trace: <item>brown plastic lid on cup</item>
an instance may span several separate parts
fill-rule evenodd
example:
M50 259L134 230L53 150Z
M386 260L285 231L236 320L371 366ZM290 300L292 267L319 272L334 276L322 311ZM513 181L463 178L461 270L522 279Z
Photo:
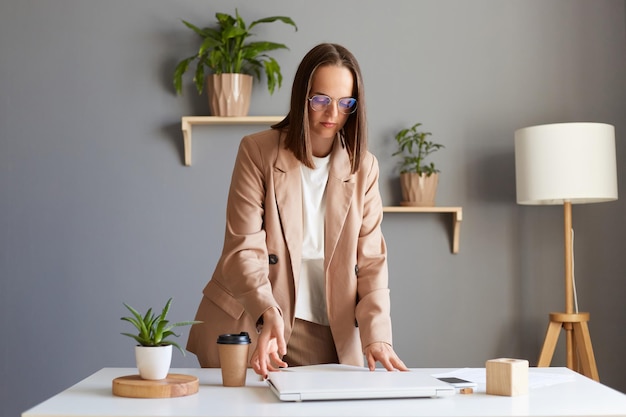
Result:
M223 334L218 336L217 344L228 344L232 345L249 344L252 342L247 332L241 332L238 334Z

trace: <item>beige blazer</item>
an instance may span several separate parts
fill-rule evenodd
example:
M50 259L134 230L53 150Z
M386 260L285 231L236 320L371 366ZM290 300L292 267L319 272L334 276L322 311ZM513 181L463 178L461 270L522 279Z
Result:
M232 176L227 205L226 229L223 251L211 279L205 287L196 317L205 323L192 326L186 348L197 355L201 367L220 367L216 342L219 334L247 331L252 339L250 355L256 347L256 323L265 310L273 306L279 307L285 322L285 339L288 343L293 324L302 248L302 207L300 163L284 145L283 139L277 130L268 130L242 138ZM340 363L364 366L362 347L374 342L392 343L386 246L380 227L383 214L378 185L379 168L376 158L368 151L358 173L351 175L348 155L339 139L332 149L327 187L327 206L325 218L325 258L324 263L328 317Z

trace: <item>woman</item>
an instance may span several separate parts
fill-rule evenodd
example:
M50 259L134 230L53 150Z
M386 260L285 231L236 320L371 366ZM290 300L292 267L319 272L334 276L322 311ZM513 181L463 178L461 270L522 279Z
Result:
M334 44L320 44L307 53L296 71L288 116L270 129L243 138L237 155L228 198L224 248L212 278L205 288L196 318L205 322L192 327L186 349L196 354L202 367L219 367L216 340L219 334L246 331L253 336L250 364L258 374L264 375L281 367L325 363L338 363L362 366L364 354L371 371L379 361L387 370L408 369L393 351L385 241L381 233L382 205L378 187L378 162L367 150L365 104L361 72L355 57L344 47Z

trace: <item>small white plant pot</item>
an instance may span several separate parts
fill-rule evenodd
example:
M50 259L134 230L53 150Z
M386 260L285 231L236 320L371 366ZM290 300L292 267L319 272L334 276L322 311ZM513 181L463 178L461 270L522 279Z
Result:
M135 350L136 364L141 378L148 380L160 380L166 378L170 368L172 355L172 348L171 344L166 346L158 346L154 347L140 346L135 346Z

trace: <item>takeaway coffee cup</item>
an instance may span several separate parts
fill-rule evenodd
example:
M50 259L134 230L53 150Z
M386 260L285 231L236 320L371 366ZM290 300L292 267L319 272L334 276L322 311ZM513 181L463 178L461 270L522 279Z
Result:
M233 387L244 386L246 379L249 346L251 342L248 332L242 332L238 334L223 334L219 336L217 341L223 384L224 386Z

